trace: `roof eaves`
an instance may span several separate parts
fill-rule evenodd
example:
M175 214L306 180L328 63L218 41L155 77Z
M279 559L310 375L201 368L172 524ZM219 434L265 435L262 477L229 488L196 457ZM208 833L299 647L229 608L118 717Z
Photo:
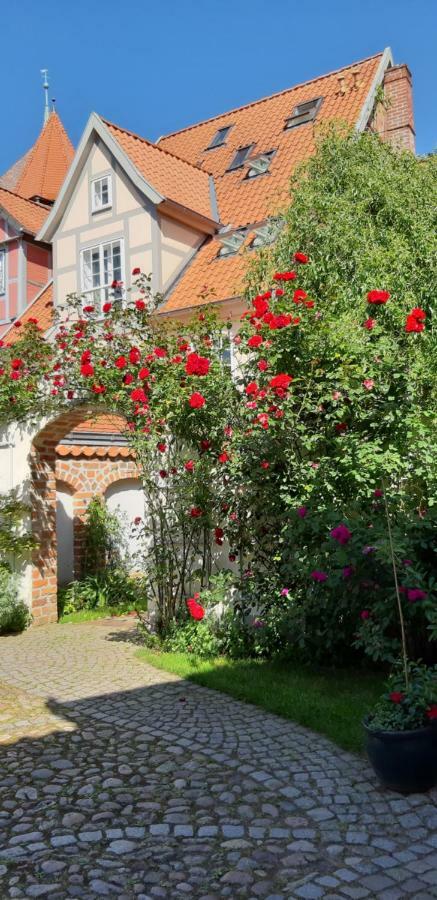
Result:
M94 132L98 135L136 187L155 205L160 204L165 198L152 187L143 177L117 141L110 133L107 126L97 113L92 112L86 125L75 155L57 199L43 227L37 234L37 240L50 241L65 211L69 199L76 184Z
M355 127L358 132L364 131L366 127L372 112L375 100L376 91L383 81L386 70L393 65L393 55L390 47L386 47L383 53L366 99L363 105Z

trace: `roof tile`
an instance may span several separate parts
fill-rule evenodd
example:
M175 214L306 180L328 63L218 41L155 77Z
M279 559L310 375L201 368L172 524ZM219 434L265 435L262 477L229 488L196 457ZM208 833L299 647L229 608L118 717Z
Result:
M46 332L53 324L53 283L51 280L27 307L20 317L19 321L24 325L32 318L37 319L37 324L42 332ZM3 339L7 345L14 343L21 337L22 333L21 327L17 329L13 323L4 334Z
M0 186L0 207L8 214L27 232L31 234L36 234L43 224L48 214L48 210L44 207Z
M36 142L26 156L24 165L14 188L18 194L28 198L39 197L51 202L55 200L74 156L74 149L57 113L52 111Z

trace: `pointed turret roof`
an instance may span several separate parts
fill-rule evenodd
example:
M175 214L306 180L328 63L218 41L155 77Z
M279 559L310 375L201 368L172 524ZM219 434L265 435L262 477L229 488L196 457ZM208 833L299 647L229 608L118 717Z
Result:
M52 110L38 138L32 148L0 178L0 186L6 187L27 199L37 197L49 203L54 202L73 158L74 150L70 140L56 111Z

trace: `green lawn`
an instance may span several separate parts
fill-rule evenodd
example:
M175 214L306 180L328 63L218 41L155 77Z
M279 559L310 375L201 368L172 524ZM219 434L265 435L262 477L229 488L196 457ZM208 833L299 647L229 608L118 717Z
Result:
M114 616L124 615L133 610L131 606L120 606L91 609L85 609L75 612L67 614L64 614L59 617L58 624L79 623Z
M356 670L345 670L313 669L282 662L270 662L250 660L233 661L225 659L203 660L191 658L183 654L141 649L136 652L139 658L157 668L177 674L195 683L224 692L240 700L246 701L301 724L329 737L344 749L359 752L363 750L362 718L373 704L381 691L384 679L382 675Z

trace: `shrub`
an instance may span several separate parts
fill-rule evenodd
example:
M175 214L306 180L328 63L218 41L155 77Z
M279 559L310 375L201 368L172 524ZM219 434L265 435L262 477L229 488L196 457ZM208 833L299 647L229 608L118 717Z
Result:
M17 633L25 629L28 625L30 621L30 615L29 610L25 603L19 599L17 577L6 569L2 565L0 568L0 634Z
M147 605L147 599L143 580L139 577L131 576L120 570L108 570L95 575L89 575L80 581L73 582L59 592L58 607L60 615L72 613L84 609L98 609L122 607L144 609Z

